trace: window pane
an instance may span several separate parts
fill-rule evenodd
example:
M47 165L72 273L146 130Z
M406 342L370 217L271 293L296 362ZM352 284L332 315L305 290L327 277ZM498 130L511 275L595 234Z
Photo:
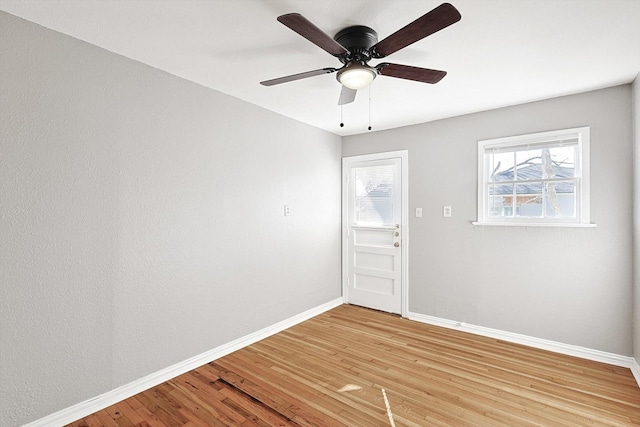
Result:
M382 166L363 167L354 169L355 175L355 221L360 224L379 225L389 225L394 223L393 215L394 213L394 177L395 165L384 165Z
M489 185L489 216L496 217L509 217L513 216L513 184L504 184L500 185Z
M561 182L545 183L545 192L546 216L553 218L576 218L576 189L574 181Z
M554 147L547 149L552 171L546 178L571 178L575 176L575 157L576 145L571 146L559 147Z
M539 182L534 182L532 183L516 185L516 216L521 217L542 217L542 189L543 185Z
M492 153L490 156L490 163L489 167L491 172L489 180L493 182L510 181L514 180L514 152L507 152L505 153Z
M538 149L534 150L526 150L516 151L516 165L517 173L516 171L517 180L521 180L542 179L542 150Z

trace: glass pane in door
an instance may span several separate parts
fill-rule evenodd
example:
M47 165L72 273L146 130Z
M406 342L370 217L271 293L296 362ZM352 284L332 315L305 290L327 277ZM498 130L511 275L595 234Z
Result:
M354 222L359 225L379 226L396 224L395 213L397 209L397 200L395 192L396 165L392 164L372 166L354 168L355 189L354 200Z

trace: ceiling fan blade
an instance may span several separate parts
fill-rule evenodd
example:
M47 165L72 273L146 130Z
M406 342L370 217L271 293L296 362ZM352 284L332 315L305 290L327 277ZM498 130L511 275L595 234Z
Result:
M342 85L342 87L339 99L338 105L343 105L351 103L354 101L356 96L357 90L352 89L345 87L347 86Z
M277 20L294 31L332 55L337 57L346 55L350 52L303 16L297 13L290 13L278 17Z
M416 67L390 63L383 63L376 66L377 71L382 75L421 82L434 84L440 81L447 73L444 71Z
M271 86L289 82L306 78L324 74L329 74L338 70L334 68L324 68L321 69L300 73L292 75L269 80L260 82L261 85L266 86Z
M444 3L416 20L397 31L376 44L371 49L372 56L376 58L383 58L448 26L460 20L461 16L457 9L449 3Z

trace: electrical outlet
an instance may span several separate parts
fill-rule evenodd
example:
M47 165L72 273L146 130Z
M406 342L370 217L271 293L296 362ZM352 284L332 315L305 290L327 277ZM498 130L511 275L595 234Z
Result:
M285 204L284 207L284 216L290 216L291 214L290 206Z
M443 217L451 217L452 215L452 210L451 206L443 206Z

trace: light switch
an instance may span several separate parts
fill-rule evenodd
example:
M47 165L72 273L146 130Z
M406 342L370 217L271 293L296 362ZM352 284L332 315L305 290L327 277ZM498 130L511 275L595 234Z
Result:
M451 206L443 206L443 217L451 217L452 215L452 210Z
M419 218L422 217L422 208L416 208L415 216Z

